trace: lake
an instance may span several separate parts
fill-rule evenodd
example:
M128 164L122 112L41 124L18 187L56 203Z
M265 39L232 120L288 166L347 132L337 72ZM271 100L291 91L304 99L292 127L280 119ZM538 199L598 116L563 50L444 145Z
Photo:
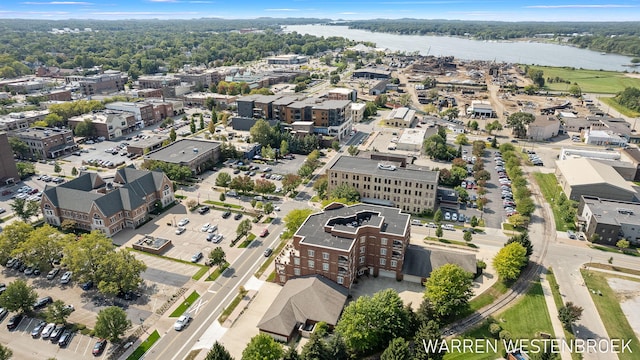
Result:
M403 51L408 53L418 51L423 55L446 56L453 56L458 59L469 60L480 60L537 65L580 68L598 70L625 71L634 71L640 69L623 66L630 63L632 57L613 54L602 54L598 52L569 46L535 42L517 41L484 41L445 36L406 35L372 32L364 30L350 29L346 26L308 25L282 26L285 32L295 32L317 36L340 36L352 40L374 42L377 47L386 48L391 51Z

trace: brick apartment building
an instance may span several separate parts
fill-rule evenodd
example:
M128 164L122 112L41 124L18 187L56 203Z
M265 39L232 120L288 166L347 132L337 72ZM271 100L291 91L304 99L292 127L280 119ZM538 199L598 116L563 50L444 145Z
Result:
M310 215L294 235L292 244L287 246L276 258L275 265L277 275L276 280L280 285L295 277L319 274L349 289L357 277L367 274L396 278L401 281L405 251L410 241L410 216L395 208L365 204L358 204L350 206L335 203L328 206L321 212Z
M124 73L113 70L108 70L101 74L86 76L68 76L64 78L67 83L77 82L83 95L88 96L105 93L115 92L124 90L124 86L128 80L128 76Z
M8 137L6 132L0 132L0 185L11 184L19 181L20 179L17 169L12 149L8 141Z
M78 145L75 143L72 131L68 129L47 128L39 127L32 127L15 132L12 136L17 138L25 143L29 148L32 158L48 158L53 159L65 154L68 154L78 149Z
M46 223L60 227L63 221L70 220L74 222L77 229L89 231L100 230L108 236L112 236L125 228L136 228L146 221L150 212L159 207L163 208L171 204L175 201L172 183L163 172L139 170L132 167L127 167L117 170L113 182L108 183L96 173L83 173L77 178L57 186L46 185L41 203L41 208Z
M92 113L73 117L68 120L68 125L73 131L78 124L88 120L93 124L95 131L95 136L102 137L108 140L116 139L133 132L136 130L136 120L134 114L129 112L109 110L105 110L101 111L96 111Z
M436 203L436 195L438 183L439 172L425 169L404 167L402 163L357 157L342 156L326 171L328 182L328 189L329 193L342 184L353 186L359 193L363 202L397 207L406 212L417 214L427 210L434 210Z
M131 113L135 116L136 124L140 128L156 123L157 119L155 118L153 105L146 102L114 102L105 105L105 109L122 111Z

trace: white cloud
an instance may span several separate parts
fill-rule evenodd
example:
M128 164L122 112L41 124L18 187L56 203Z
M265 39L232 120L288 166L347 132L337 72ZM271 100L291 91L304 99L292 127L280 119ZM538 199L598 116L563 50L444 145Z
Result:
M567 8L632 8L637 6L632 5L614 4L568 4L564 5L538 5L524 6L527 8L550 9Z

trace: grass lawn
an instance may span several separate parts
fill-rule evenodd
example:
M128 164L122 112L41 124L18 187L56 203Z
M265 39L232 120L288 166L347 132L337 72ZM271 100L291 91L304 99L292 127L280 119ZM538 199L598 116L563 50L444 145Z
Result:
M583 92L598 93L615 94L623 90L627 87L633 87L640 88L640 79L624 76L626 75L622 72L576 69L565 67L546 67L532 66L532 68L543 70L545 79L558 77L562 79L570 82L570 84L562 83L545 83L545 88L556 91L567 91L572 84L577 83Z
M626 116L631 117L639 117L640 115L638 112L628 108L620 104L612 97L601 97L600 100L601 101Z
M209 267L207 266L201 266L199 270L192 276L192 279L197 281L201 279L204 274L206 274L209 269Z
M181 303L169 316L170 317L178 317L182 315L200 296L196 291L193 291L186 299L186 300Z
M218 319L219 323L222 324L225 322L228 317L238 305L242 299L243 299L246 294L246 290L243 292L241 292L237 294L237 295L228 307L225 308Z
M230 204L230 203L215 201L211 200L207 200L203 203L227 208L242 209L242 206L234 204Z
M138 360L159 340L160 336L157 330L156 330L137 348L135 350L126 360Z
M640 276L640 271L632 269L625 268L612 265L597 263L589 263L587 268L597 268L614 271Z
M556 205L555 201L560 195L562 191L558 185L555 174L546 174L535 172L534 176L546 201L550 204L554 215L555 224L558 231L575 230L575 224L564 222L561 215L560 210Z
M205 281L214 281L228 268L229 264L230 263L225 263L225 264L216 268Z
M507 310L497 315L494 321L498 323L503 329L510 332L512 339L526 339L539 338L539 334L542 332L553 334L552 325L543 295L542 288L539 282L535 282L524 297ZM469 359L474 360L497 359L504 350L500 341L499 344L498 354L487 352L481 354L461 353L450 353L445 355L444 360L465 360ZM462 337L476 339L492 339L493 337L488 330L488 322L464 334Z
M607 277L617 277L614 275L604 274L592 271L585 270L581 270L582 275L586 285L589 289L598 290L602 293L602 296L591 293L592 298L608 334L608 337L612 339L632 339L630 346L632 353L626 352L617 354L620 360L628 360L637 359L640 352L640 344L635 334L621 308L619 304L620 300L616 294L610 287L607 282Z
M429 237L425 237L425 242L429 241L450 244L454 244L456 245L477 248L477 245L474 244L470 242L461 241L445 239L443 238L431 237L427 236Z

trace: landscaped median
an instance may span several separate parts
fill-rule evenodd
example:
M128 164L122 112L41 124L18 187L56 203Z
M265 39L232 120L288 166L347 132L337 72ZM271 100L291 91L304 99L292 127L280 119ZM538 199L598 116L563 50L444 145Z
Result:
M143 357L146 352L159 340L160 336L157 330L156 330L143 342L136 348L132 354L127 357L127 360L137 360Z
M179 317L201 296L195 291L193 291L169 316L170 317Z
M537 172L533 174L545 200L549 203L553 212L554 216L556 230L560 231L575 230L575 225L573 221L575 213L574 201L567 199L559 185L555 174L546 174Z

